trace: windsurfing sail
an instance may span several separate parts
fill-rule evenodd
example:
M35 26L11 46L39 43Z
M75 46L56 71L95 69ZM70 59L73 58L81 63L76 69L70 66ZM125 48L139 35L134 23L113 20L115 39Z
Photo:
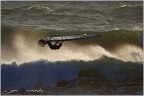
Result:
M54 36L46 37L48 38L44 41L52 41L50 42L57 41L65 41L78 40L92 38L101 36L98 34L94 34L86 35L88 34L83 34L81 35L76 35L62 36Z

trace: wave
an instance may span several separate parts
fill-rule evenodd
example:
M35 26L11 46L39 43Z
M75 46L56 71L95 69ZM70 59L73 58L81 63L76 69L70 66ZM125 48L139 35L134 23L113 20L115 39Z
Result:
M50 10L50 8L46 6L31 6L27 8L28 10L35 9L40 10L45 9L43 10L47 9L45 10Z
M53 29L57 29L62 30L60 29L71 30L81 30L85 31L92 30L103 31L117 29L121 30L122 29L128 30L137 29L142 30L143 7L141 2L135 2L137 3L131 2L116 2L66 2L2 2L2 23L6 23L6 22L12 25L14 24L16 25L33 27L42 29L45 28ZM124 8L120 6L125 5Z
M38 5L40 4L34 5L35 4L29 5L30 4L26 5L22 5L22 4L19 6L14 6L16 7L12 6L14 7L8 7L4 8L3 6L2 11L17 11L24 10L22 11L33 10L42 10L40 11L45 10L51 10L48 6Z
M38 30L34 32L36 30L27 29L19 27L15 27L6 25L2 25L2 34L1 32L2 37L1 41L2 47L2 61L6 62L10 62L14 61L23 63L24 62L34 61L37 60L42 59L46 59L49 61L53 61L78 60L82 60L86 61L98 59L104 55L107 56L112 57L126 61L142 61L142 47L143 49L142 42L143 38L142 33L141 31L133 31L121 30L106 32L93 32L75 31L71 31L45 30ZM51 50L46 46L43 48L39 47L37 43L38 40L46 37L52 35L65 35L78 34L82 34L84 33L90 34L93 33L97 33L101 35L101 37L100 38L96 38L84 40L75 41L69 42L65 42L63 43L63 47L59 50L54 50L56 51Z
M142 13L143 9L143 7L141 6L135 6L131 7L127 6L126 7L122 7L113 9L111 10L107 10L107 12L105 12L105 14L110 16L113 17L121 18L125 19L129 18L137 20L140 19L138 20L142 20L143 16L142 18L143 11Z
M32 88L37 87L39 84L39 87L55 87L57 82L64 79L67 80L72 80L76 78L76 74L78 74L77 70L76 70L70 66L68 66L64 64L60 64L60 65L57 63L54 64L46 61L45 60L41 60L39 61L32 62L21 64L23 65L18 66L14 63L11 65L2 65L2 82L3 88L21 88L25 87ZM27 77L27 81L26 79ZM9 80L9 84L8 82ZM41 86L40 84L41 82Z
M143 75L142 74L143 72L142 63L126 62L121 61L113 58L105 57L105 56L101 58L102 59L87 62L83 61L74 61L76 60L70 61L60 61L53 63L55 62L50 62L46 60L40 60L26 63L20 64L22 65L17 65L16 62L10 63L12 64L7 65L3 63L1 67L1 74L2 78L1 82L2 86L2 89L17 89L24 88L28 89L37 88L53 88L57 86L58 82L62 80L69 81L74 81L81 77L90 78L88 79L96 78L101 81L103 77L104 82L105 81L112 81L116 82L121 81L141 82L142 80ZM91 74L95 74L94 76Z
M43 18L45 17L42 17L46 15L44 14L48 14L52 11L54 11L47 6L39 5L38 4L36 5L31 4L33 5L26 4L28 5L22 5L24 4L20 5L22 4L19 5L14 7L6 8L2 8L2 15L3 13L2 18L5 18L5 16L13 16L19 18L28 20L27 19L27 18L31 18L33 20L34 17L37 16ZM17 19L14 20L17 21ZM15 15L18 14L20 15Z
M25 89L46 88L47 91L52 88L51 92L49 93L58 94L59 89L58 90L52 89L62 86L66 86L62 92L62 94L71 93L76 94L77 92L89 94L112 94L134 94L142 94L143 71L142 66L143 68L143 31L141 26L142 16L142 9L141 4L136 2L132 3L117 2L118 5L112 2L108 3L109 2L96 2L95 4L92 2L67 2L63 3L59 2L26 2L12 2L2 2L2 14L1 37L1 58L2 56L1 72L2 80L1 78L2 89L2 93L8 89ZM102 35L98 38L65 42L63 42L63 46L58 50L51 50L46 44L43 48L37 45L38 40L53 35L61 36L62 35L79 35L84 33L89 34L98 34ZM96 31L85 31L88 30L99 30L99 28L105 30L100 32ZM7 25L8 22L14 22L9 25ZM128 30L119 30L122 29L127 29L128 26ZM79 26L75 26L76 23ZM128 91L122 91L128 89ZM106 30L112 30L110 31L105 31ZM6 24L2 24L5 22ZM97 91L100 90L101 92Z

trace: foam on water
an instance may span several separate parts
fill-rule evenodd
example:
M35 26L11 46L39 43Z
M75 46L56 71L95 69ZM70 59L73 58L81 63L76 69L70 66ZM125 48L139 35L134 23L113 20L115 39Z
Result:
M123 31L119 32L114 31L110 32L106 32L98 33L102 35L100 36L102 37L85 40L81 40L72 42L64 42L62 47L58 50L52 50L46 45L43 47L38 46L37 41L42 38L44 38L50 34L52 33L44 32L33 32L13 27L2 27L2 36L3 34L2 41L2 62L7 63L13 62L14 61L18 63L16 64L20 64L26 62L36 61L42 59L44 59L52 62L61 61L77 60L90 61L98 59L102 57L102 56L106 56L118 59L125 61L142 62L142 53L143 51L141 47L141 41L140 36L141 38L141 32L131 32ZM110 45L108 44L113 43ZM63 34L65 33L60 33Z

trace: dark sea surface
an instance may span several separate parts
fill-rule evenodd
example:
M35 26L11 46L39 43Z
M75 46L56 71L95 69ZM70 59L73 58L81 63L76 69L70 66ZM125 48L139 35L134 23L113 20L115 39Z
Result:
M113 1L109 2L108 1L102 2L99 1L95 2L66 2L30 2L24 1L26 2L2 2L2 24L9 24L14 26L31 27L29 28L40 29L51 29L56 30L77 31L98 31L98 32L102 31L106 31L118 29L123 29L128 30L133 29L137 27L142 30L142 25L143 15L142 17L143 11L143 3L141 2L117 2Z
M81 95L87 94L112 95L110 94L125 95L131 94L136 95L143 95L143 23L143 2L139 1L92 1L76 1L78 2L70 1L40 1L2 1L1 4L1 58L2 62L1 67L1 85L2 94L68 94L83 94ZM62 47L58 50L51 50L48 46L40 47L37 43L39 39L45 38L52 35L79 35L84 33L89 34L100 34L102 37L96 38L76 41L64 42Z

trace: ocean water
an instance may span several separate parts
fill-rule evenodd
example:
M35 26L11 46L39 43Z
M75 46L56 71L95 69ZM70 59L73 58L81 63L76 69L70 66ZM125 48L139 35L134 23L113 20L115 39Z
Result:
M70 1L40 1L22 1L18 2L14 1L2 1L1 4L1 58L2 62L1 67L1 76L2 94L72 94L101 94L99 95L107 94L111 95L112 94L132 94L136 95L139 94L143 94L143 3L140 1L128 1L130 2L122 1L102 1L104 2L96 1L76 1L78 2ZM51 50L47 45L42 48L37 43L39 39L45 38L52 35L78 35L83 33L90 34L94 33L102 35L101 37L84 40L73 41L67 42L63 42L63 46L58 50ZM43 91L36 92L40 89Z

